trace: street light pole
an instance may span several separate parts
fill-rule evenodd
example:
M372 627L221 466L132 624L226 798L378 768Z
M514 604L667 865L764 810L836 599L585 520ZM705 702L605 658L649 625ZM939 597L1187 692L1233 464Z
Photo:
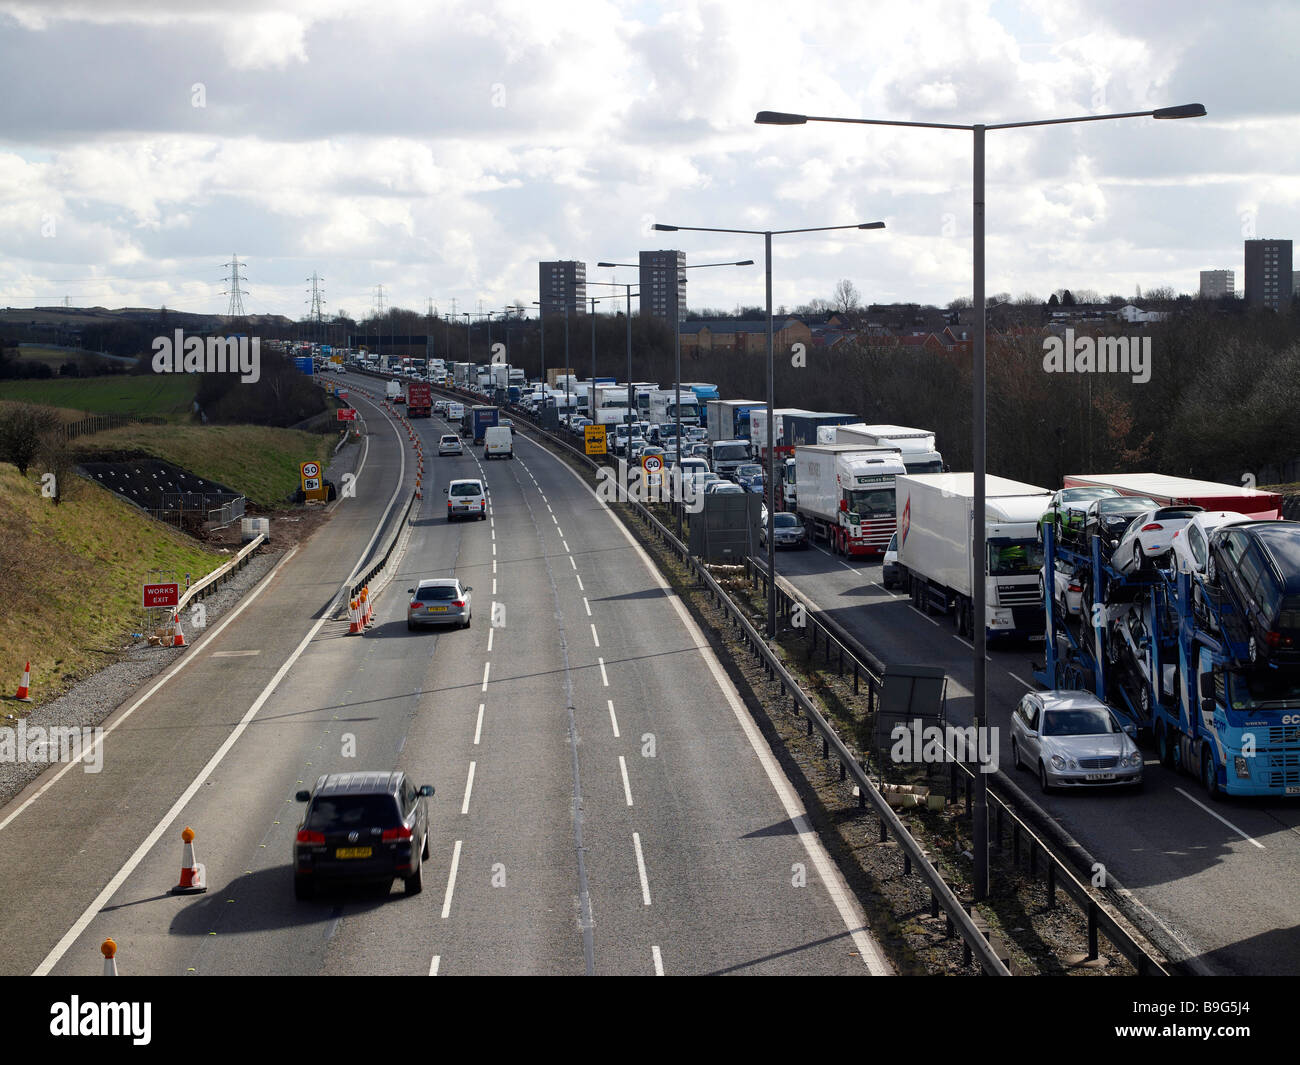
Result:
M765 493L768 502L766 527L768 550L768 583L766 633L770 637L776 636L775 535L775 460L774 437L774 332L772 306L771 251L771 236L777 235L850 229L885 229L885 222L878 221L853 225L829 226L770 231L679 226L656 223L653 228L660 231L691 231L756 235L762 235L765 240L766 309L768 322L767 363L768 394L767 399L767 471L765 475ZM749 265L752 259L741 263L708 265Z
M985 254L985 131L1139 117L1174 119L1205 116L1204 105L1188 104L1148 111L993 124L954 124L842 118L763 111L756 114L756 124L795 125L812 121L961 130L973 133L973 261L976 328L972 357L973 388L972 392L973 526L971 553L972 574L987 575L986 506L986 353ZM986 726L987 712L986 671L986 579L972 579L973 708L972 723L978 736ZM986 773L975 772L972 805L975 864L973 888L974 901L983 901L989 894L988 844L989 840Z

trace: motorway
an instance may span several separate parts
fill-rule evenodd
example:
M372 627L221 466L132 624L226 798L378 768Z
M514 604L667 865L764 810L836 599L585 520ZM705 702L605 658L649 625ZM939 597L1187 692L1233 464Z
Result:
M416 465L405 437L374 403L357 396L371 433L355 493L307 543L284 558L243 603L204 634L171 671L147 685L109 719L103 773L50 770L0 812L0 938L4 973L97 974L100 942L112 935L123 974L887 974L859 907L807 823L801 805L698 629L621 525L569 469L536 444L517 437L515 460L482 465L480 448L462 457L435 458L439 419L412 422L425 444L425 498L397 550L391 581L376 597L374 628L355 636L331 606L345 578L372 552L386 506L404 506ZM394 768L435 786L423 893L341 889L304 903L293 899L290 858L301 807L292 796L327 771ZM474 624L467 631L406 631L406 590L422 577L453 575L473 585ZM490 520L448 524L442 489L450 478L482 475L489 486ZM204 895L174 897L184 825L192 826L211 889ZM347 375L354 389L375 384Z
M999 730L1000 768L1097 859L1147 914L1145 924L1155 925L1195 972L1223 974L1292 974L1300 963L1300 935L1296 905L1300 897L1300 805L1279 801L1210 799L1196 779L1164 769L1149 748L1141 793L1040 794L1032 772L1014 772L1010 750L1010 715L1026 691L1040 688L1033 680L1032 662L1042 663L1042 643L989 648L987 675L988 720ZM970 724L972 710L973 646L957 634L950 617L928 617L912 606L907 596L882 587L880 562L836 557L817 545L807 551L780 552L776 570L885 663L941 666L948 675L948 713L954 724Z

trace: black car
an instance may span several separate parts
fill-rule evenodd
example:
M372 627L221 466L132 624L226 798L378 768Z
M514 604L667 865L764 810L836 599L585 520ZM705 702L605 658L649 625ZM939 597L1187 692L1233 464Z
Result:
M309 898L321 881L389 881L402 878L407 895L422 891L422 860L429 857L427 797L435 793L431 784L417 788L400 772L349 772L319 776L312 791L297 791L296 799L309 805L298 830L294 850L294 888L297 899Z
M1108 557L1133 520L1143 512L1160 507L1156 501L1145 496L1116 496L1098 498L1089 502L1078 525L1074 526L1067 522L1062 529L1063 538L1077 538L1077 542L1086 547L1090 543L1094 533L1100 535L1103 557Z
M1215 532L1210 539L1207 578L1226 587L1247 620L1251 636L1250 645L1252 659L1267 659L1280 665L1300 663L1300 523L1289 521L1256 521L1230 525Z

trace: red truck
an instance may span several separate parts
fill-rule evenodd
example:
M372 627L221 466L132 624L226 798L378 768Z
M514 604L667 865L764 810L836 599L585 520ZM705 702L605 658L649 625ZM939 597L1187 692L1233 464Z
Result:
M432 409L432 394L431 385L427 383L414 381L407 384L407 405L409 417L430 417Z

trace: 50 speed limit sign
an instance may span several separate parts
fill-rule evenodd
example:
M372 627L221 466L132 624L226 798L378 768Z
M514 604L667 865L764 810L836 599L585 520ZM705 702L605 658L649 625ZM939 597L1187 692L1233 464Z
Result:
M305 462L300 465L301 485L303 492L321 488L319 464L313 462Z
M658 473L662 470L663 462L660 456L652 455L645 455L642 460L643 469L646 473L653 474Z

